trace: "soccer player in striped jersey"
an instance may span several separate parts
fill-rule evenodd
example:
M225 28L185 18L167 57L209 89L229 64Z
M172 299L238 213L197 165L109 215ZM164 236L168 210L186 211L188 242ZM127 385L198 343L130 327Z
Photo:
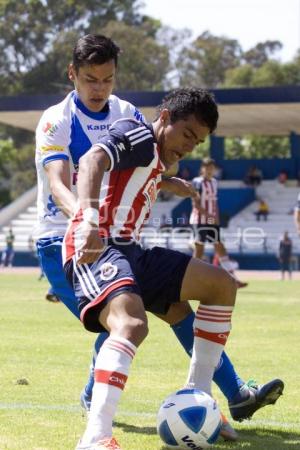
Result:
M66 305L75 316L79 318L77 303L73 290L66 279L62 269L61 245L67 226L68 217L72 216L76 208L76 184L79 158L99 139L106 134L113 121L122 117L143 118L140 112L132 105L111 94L114 83L119 49L110 39L100 35L87 35L80 39L74 48L73 61L69 68L69 76L75 86L75 90L65 98L63 102L46 110L39 123L36 135L37 148L36 153L36 161L38 176L38 253L44 272L61 301ZM191 356L193 343L193 329L194 313L188 304L179 304L170 309L171 314L164 318L169 324L187 353ZM246 385L236 373L225 352L214 376L215 381L230 402L239 392L240 387ZM89 411L94 381L94 367L95 357L109 333L103 332L96 339L89 380L81 395L81 404ZM183 196L191 196L195 190L188 185L175 178L161 182L161 187ZM224 436L228 437L228 427L224 423Z
M160 106L157 120L150 125L133 120L119 120L110 128L109 133L90 149L80 160L78 183L79 208L70 223L64 239L63 250L65 272L76 293L81 319L86 329L96 332L107 329L111 334L101 348L95 363L95 382L89 420L84 434L76 450L92 450L109 448L122 450L112 435L112 424L121 395L127 380L130 366L138 347L147 335L147 321L145 310L164 315L174 304L195 299L200 301L194 322L194 337L193 352L186 384L187 388L199 388L211 394L211 384L215 368L218 364L230 331L236 292L236 282L226 271L204 263L198 259L179 252L158 247L145 250L138 244L139 233L161 188L163 172L189 153L215 129L218 117L217 107L211 94L202 89L179 89L167 95Z
M213 244L215 252L219 260L221 266L231 274L236 280L238 288L245 287L249 284L238 280L234 272L234 263L230 260L224 245L221 241L220 234L220 229L219 212L217 200L218 194L218 185L216 178L214 178L215 164L214 160L210 158L204 158L201 165L199 176L192 179L192 184L198 193L192 200L192 210L189 223L193 226L195 234L194 251L194 256L201 259L203 258L205 241Z
M178 89L166 96L159 108L158 118L151 125L131 119L119 120L112 125L107 135L96 144L80 159L78 179L79 207L68 227L63 244L64 269L77 297L80 317L86 329L94 332L109 331L110 335L100 349L95 364L95 381L88 424L76 450L121 449L112 435L112 424L120 398L128 377L130 366L138 347L148 334L146 311L165 315L173 304L198 299L199 304L194 323L194 342L190 367L185 386L189 388L197 388L211 394L211 382L231 329L231 317L234 307L236 291L236 282L227 272L180 252L158 247L144 250L138 243L140 230L148 217L161 185L164 171L191 152L196 145L203 142L216 128L218 117L217 106L212 95L207 91L199 89Z

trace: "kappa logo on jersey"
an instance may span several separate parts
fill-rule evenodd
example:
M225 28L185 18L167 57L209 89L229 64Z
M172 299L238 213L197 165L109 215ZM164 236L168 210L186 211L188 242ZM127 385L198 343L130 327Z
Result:
M104 281L108 281L114 278L116 275L118 271L118 267L115 265L109 262L105 263L100 266L100 278Z
M49 136L53 136L57 130L58 128L58 126L49 122L47 122L42 128L43 132Z
M98 130L102 131L107 130L110 128L111 124L110 123L108 124L103 124L99 125L89 124L87 126L87 130L90 131L100 131Z

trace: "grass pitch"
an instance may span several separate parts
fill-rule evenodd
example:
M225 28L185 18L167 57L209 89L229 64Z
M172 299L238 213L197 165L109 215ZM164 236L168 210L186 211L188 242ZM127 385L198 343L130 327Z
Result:
M0 272L0 336L1 340L0 365L0 450L73 450L86 425L79 404L79 395L87 377L94 335L85 331L62 304L51 304L43 299L48 286L45 281L37 282L37 275L5 274ZM238 292L237 305L233 320L233 329L226 349L243 379L254 378L263 383L275 377L281 377L286 384L284 395L275 406L269 406L256 413L252 421L236 425L241 440L235 444L225 443L220 439L214 449L281 450L300 450L299 326L300 320L300 281L258 281L250 281L249 287ZM115 426L115 436L121 443L123 450L165 450L156 433L156 413L161 402L167 395L181 387L185 380L188 367L188 358L180 347L169 327L154 317L150 317L150 334L138 351L132 366L130 376L120 404ZM219 400L224 413L228 413L227 404L218 389L214 388L215 397ZM24 378L29 384L20 384Z

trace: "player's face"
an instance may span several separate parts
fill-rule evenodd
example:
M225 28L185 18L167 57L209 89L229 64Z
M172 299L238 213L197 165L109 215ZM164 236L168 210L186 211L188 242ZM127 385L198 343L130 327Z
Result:
M172 124L170 122L169 117L169 113L164 113L163 110L160 119L163 126L158 135L158 143L160 150L160 158L167 168L186 156L187 154L191 153L195 146L204 142L210 132L209 128L205 125L199 122L194 115L190 115L186 120L179 120Z
M114 60L98 65L85 65L79 68L78 72L76 72L72 64L69 67L69 77L71 81L73 81L75 88L82 103L92 112L98 112L102 110L106 103L110 94L111 94L114 86L116 69Z
M210 164L206 166L204 166L202 167L201 174L207 179L211 179L214 175L215 171L215 167L214 164Z

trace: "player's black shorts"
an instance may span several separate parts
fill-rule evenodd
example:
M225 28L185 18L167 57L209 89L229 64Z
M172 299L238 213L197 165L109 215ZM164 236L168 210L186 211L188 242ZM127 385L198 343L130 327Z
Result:
M151 249L142 249L139 244L120 239L116 242L110 243L102 255L92 264L75 265L72 259L67 262L64 268L67 277L74 289L77 300L81 319L86 329L96 332L104 330L98 320L100 311L108 301L117 295L125 291L134 292L141 296L146 310L155 313L166 314L171 304L179 301L182 282L187 266L191 258L189 255L180 252L159 247L155 247Z
M193 225L195 240L195 241L202 242L216 243L220 242L220 226L218 225L210 225L203 224L199 225Z

